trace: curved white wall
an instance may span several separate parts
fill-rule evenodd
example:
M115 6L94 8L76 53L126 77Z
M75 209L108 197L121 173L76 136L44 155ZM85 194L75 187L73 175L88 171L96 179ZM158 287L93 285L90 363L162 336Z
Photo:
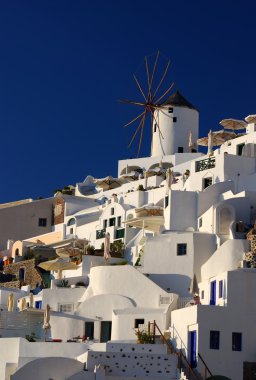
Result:
M183 152L185 153L190 151L188 146L190 130L192 133L192 139L195 143L198 137L199 123L199 114L197 110L182 107L166 106L155 111L155 118L160 128L161 134L159 133L159 129L154 127L155 121L153 126L152 147L151 156L155 156L172 155L178 152L178 147L183 147ZM169 107L173 107L173 113L168 113ZM172 121L175 116L176 122Z

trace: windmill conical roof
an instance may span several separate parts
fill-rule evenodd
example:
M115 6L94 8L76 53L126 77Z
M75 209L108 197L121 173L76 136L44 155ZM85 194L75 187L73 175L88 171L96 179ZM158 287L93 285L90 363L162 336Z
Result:
M184 107L197 110L188 100L184 98L178 90L168 98L162 105L170 105L180 107Z

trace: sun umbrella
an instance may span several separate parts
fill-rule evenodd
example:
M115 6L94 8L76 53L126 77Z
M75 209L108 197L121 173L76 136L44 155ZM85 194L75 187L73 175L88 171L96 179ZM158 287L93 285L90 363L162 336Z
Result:
M190 150L191 152L194 146L192 139L192 131L190 131L189 134L189 139L188 146Z
M212 154L213 140L213 134L211 130L210 130L208 134L208 150L207 154L209 155Z
M46 308L44 312L44 317L43 328L45 331L45 340L46 342L47 329L48 331L51 327L50 322L49 324L50 320L50 307L47 303Z
M27 299L23 298L21 300L20 310L23 311L26 309L26 300Z
M107 261L110 257L110 235L108 232L105 234L104 249L104 259Z
M32 292L30 292L29 297L29 307L32 308L33 308L34 302L34 296Z
M166 190L167 192L170 188L171 190L171 186L173 178L173 174L170 168L168 168L166 172Z
M256 115L255 114L253 115L248 115L245 119L246 122L248 123L252 123L256 124Z
M7 308L8 312L13 312L14 308L14 297L13 293L9 293L7 301Z
M245 129L247 125L247 123L246 122L242 120L232 119L222 119L219 124L225 128L226 129L236 130Z
M64 247L60 248L57 248L56 251L57 255L63 258L67 258L69 257L76 256L80 255L80 250L79 248L71 247Z
M191 281L190 289L190 293L194 295L198 295L199 293L199 289L196 275L194 273L193 279Z
M103 189L103 191L113 189L118 187L125 182L120 178L113 178L112 176L108 176L102 179L96 179L95 182L97 186L98 187Z
M58 271L58 278L61 279L63 270L77 270L78 268L78 266L76 264L69 261L60 257L54 260L44 262L39 264L38 267L39 267L47 271Z

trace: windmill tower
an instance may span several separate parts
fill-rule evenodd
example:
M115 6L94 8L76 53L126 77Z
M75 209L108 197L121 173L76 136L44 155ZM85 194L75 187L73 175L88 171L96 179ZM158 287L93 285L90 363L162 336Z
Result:
M179 91L177 91L169 97L160 107L155 109L152 130L152 143L151 156L155 156L172 155L176 153L186 153L191 152L191 148L189 146L189 137L191 132L193 141L194 142L198 139L199 127L199 113L194 106L181 95Z

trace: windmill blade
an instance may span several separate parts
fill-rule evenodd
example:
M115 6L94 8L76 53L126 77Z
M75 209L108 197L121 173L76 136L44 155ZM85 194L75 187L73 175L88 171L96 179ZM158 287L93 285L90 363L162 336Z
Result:
M167 93L171 90L174 85L174 81L171 85L160 98L159 97L156 101L157 104L166 94L167 96Z
M139 83L139 82L136 77L134 73L133 75L134 79L141 93L145 100L146 101L147 101L146 97L144 93L140 84Z
M157 54L156 59L155 61L153 70L151 79L149 89L149 93L151 99L151 90L154 78L156 68L160 52L158 50Z
M145 112L145 109L143 112L129 122L122 127L127 127L128 126L141 117Z
M148 100L150 95L150 93L149 95L150 81L149 69L147 57L145 55L146 72L147 74L148 88Z
M146 104L145 103L132 101L125 99L119 99L118 101L122 103L131 104L145 107Z
M139 157L139 155L141 147L143 135L144 128L146 116L148 111L146 110L144 115L142 119L141 129L140 138L138 150L137 157Z
M158 85L154 94L152 98L152 100L154 99L158 91L161 86L164 79L168 71L170 64L171 61L169 60L166 67L165 71Z
M136 130L128 146L130 149L130 147L134 140L142 124L143 118L142 118L139 124L139 125ZM145 111L144 112L145 114Z
M153 119L155 122L159 131L159 133L162 138L163 140L164 138L160 128L159 124L156 119L153 111L150 109Z

